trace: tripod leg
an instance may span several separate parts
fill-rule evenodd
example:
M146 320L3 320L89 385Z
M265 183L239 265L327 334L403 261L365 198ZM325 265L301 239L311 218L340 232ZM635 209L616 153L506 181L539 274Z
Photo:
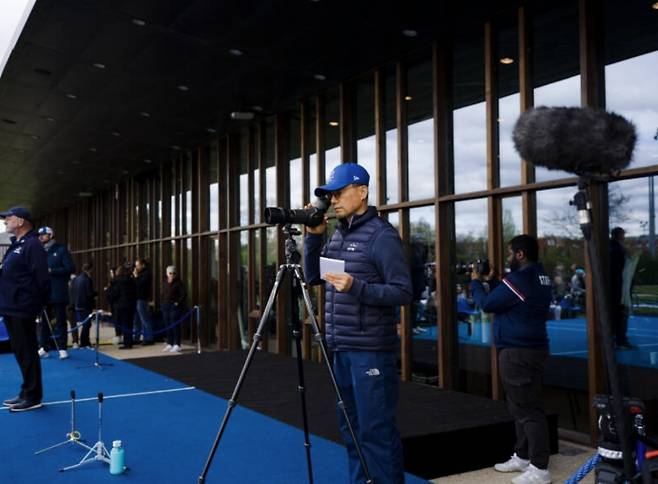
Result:
M235 407L240 390L258 345L262 337L262 332L268 320L282 280L286 271L286 267L282 265L277 273L275 282L271 291L264 311L256 331L246 359L231 397L228 402L227 407L214 442L202 472L198 479L199 484L203 484L215 454L224 431L234 407Z
M366 478L366 482L370 484L373 482L363 455L361 447L350 420L339 388L330 362L327 353L314 313L308 289L298 264L294 269L294 277L299 281L307 311L310 317L314 338L318 343L321 351L322 357L329 374L337 398L338 406L343 415L364 472Z
M291 313L292 333L295 341L298 376L298 389L300 397L302 410L304 437L304 443L306 454L309 483L313 484L313 475L311 453L311 446L309 434L304 375L301 342L301 333L298 302L300 283L295 277L293 277L290 296L291 308Z

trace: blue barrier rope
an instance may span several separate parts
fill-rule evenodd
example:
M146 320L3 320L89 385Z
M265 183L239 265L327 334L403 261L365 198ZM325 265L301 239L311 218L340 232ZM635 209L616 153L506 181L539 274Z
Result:
M184 315L178 320L167 327L157 331L153 331L149 334L154 335L163 333L180 324L190 316L194 312L196 308L194 307ZM122 332L126 332L134 330L119 325L115 322L114 324L115 328L119 328Z
M591 458L571 477L565 481L565 484L576 484L586 477L586 476L595 466L601 459L601 456L597 453Z
M67 334L74 333L72 332L76 331L90 320L92 316L96 315L93 311L89 316L82 321L81 322L77 322L75 326L69 330L66 331ZM54 339L58 338L61 334L52 332L53 327L52 329L51 327L51 334L50 338ZM50 329L50 324L49 327Z

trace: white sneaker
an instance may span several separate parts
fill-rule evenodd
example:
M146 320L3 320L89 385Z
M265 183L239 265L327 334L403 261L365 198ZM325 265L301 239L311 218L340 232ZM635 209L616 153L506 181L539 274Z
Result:
M77 343L73 343L72 345L72 349L79 349L79 344Z
M531 464L529 464L525 472L511 480L513 484L550 484L552 480L551 476L548 470L543 470L538 468Z
M166 344L162 349L163 352L168 352L172 349L172 345L168 344Z
M531 461L519 458L515 452L507 462L495 464L494 469L499 472L523 472L527 469Z
M61 360L69 358L68 352L65 350L59 350L59 359Z
M41 358L47 358L49 357L49 353L42 347L43 348L39 348L38 353L38 354L40 357Z
M173 353L180 353L182 350L180 346L178 345L174 345L169 351Z

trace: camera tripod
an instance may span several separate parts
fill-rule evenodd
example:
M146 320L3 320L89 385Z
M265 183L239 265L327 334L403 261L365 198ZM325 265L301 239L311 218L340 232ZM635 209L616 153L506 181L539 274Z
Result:
M233 392L230 398L216 437L202 472L198 480L199 484L204 483L211 464L231 414L236 404L239 393L258 345L262 338L262 334L269 317L280 286L286 274L290 274L292 278L290 296L292 333L295 341L298 376L298 388L300 395L302 410L304 437L309 483L313 484L313 476L306 404L299 315L298 310L298 298L302 296L311 322L314 339L318 344L321 351L322 359L327 369L337 398L337 404L343 415L353 442L366 478L367 483L373 483L359 443L348 415L315 317L307 285L305 281L299 263L302 257L297 250L296 242L293 237L302 233L290 224L286 224L282 230L286 236L285 245L285 264L281 265L277 273L274 285L271 291L244 364Z

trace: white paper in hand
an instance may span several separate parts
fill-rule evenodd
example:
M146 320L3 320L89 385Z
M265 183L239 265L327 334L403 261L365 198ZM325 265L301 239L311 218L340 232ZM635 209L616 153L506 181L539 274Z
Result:
M326 273L345 273L345 261L337 259L322 257L320 257L320 276L323 280Z

